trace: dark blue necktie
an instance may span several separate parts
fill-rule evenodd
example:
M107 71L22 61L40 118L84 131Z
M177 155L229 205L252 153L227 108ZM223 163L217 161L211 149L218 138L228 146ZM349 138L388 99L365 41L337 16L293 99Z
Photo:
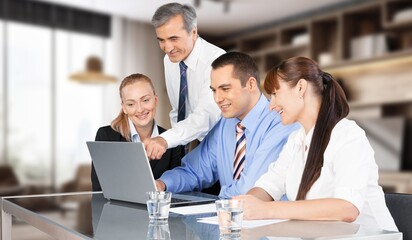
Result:
M186 64L182 61L179 63L180 71L180 86L179 97L178 114L178 118L177 120L178 122L185 119L186 117L186 109L187 89L187 77L186 72L187 68Z

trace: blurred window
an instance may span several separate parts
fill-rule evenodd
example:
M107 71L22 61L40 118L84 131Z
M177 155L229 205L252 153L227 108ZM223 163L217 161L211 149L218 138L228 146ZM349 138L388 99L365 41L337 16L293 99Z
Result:
M56 62L56 164L56 184L58 185L74 177L77 167L83 163L90 163L90 157L87 148L86 141L94 140L97 129L104 124L109 124L103 122L104 107L103 104L105 85L81 83L70 80L68 75L84 70L87 57L94 55L100 57L104 63L105 44L108 40L104 38L95 36L75 33L71 33L66 31L56 31L56 42L55 46Z
M51 29L19 23L7 22L7 47L8 51L7 66L7 125L7 146L7 162L14 166L16 172L22 183L28 182L32 183L49 184L51 180L51 147L52 127L51 102L52 48L52 34Z
M4 38L4 32L3 34L4 28L4 21L0 20L0 165L5 163L5 155L4 151L5 147L4 118L5 118L4 107L5 102L6 102L4 98L5 97L4 92L4 70L3 72L4 64L4 44L3 46Z
M69 79L70 74L85 70L85 60L92 55L100 57L104 63L110 56L110 40L99 36L76 33L62 30L53 30L43 27L11 22L7 22L7 58L4 59L3 26L0 25L0 75L1 82L0 89L0 98L4 99L4 83L7 79L7 115L3 108L4 103L0 107L0 126L4 125L4 116L7 116L7 136L4 137L4 128L0 128L1 140L0 152L4 150L3 141L7 138L7 155L4 162L13 166L22 183L37 183L52 186L59 186L73 177L78 166L85 163L90 163L90 158L85 142L94 139L97 129L107 123L102 121L107 111L105 107L105 94L108 90L113 91L113 84L109 85L79 83ZM7 61L7 76L4 81L3 66L6 59Z

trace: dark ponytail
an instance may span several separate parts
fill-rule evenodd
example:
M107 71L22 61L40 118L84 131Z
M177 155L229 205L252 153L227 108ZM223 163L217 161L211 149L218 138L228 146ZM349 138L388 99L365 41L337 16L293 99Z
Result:
M323 166L325 149L328 146L332 130L337 123L342 119L347 116L349 112L349 108L343 91L339 84L335 81L331 75L327 73L322 73L322 82L324 86L323 96L317 120L315 124L314 130L306 163L303 173L296 200L302 200L306 199L306 196L310 189L320 176L321 170Z

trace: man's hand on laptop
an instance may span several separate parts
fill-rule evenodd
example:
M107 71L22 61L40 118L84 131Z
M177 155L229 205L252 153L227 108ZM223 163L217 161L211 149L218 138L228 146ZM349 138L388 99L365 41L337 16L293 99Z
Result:
M152 160L157 160L161 159L162 155L166 152L168 145L165 139L159 136L156 137L144 140L144 143L145 147L148 158Z
M155 184L156 184L157 191L165 191L166 187L165 183L162 181L158 179L159 180L155 180Z

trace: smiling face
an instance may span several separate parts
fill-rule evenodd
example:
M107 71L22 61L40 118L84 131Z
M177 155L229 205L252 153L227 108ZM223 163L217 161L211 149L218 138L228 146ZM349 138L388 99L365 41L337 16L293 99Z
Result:
M269 108L274 111L277 111L280 115L282 119L282 124L287 125L285 124L290 124L299 121L300 116L304 109L304 103L302 99L302 94L300 90L302 89L299 83L292 88L287 82L285 82L282 78L278 77L279 88L274 90L271 95ZM304 81L303 79L299 81Z
M241 86L241 81L233 76L233 65L226 65L226 66L211 70L211 84L210 88L213 90L214 99L221 111L223 117L228 118L239 118L241 121L253 107L256 101L254 101L252 93L256 91L255 86L256 81L253 77L249 79L244 87Z
M158 99L149 83L145 81L138 81L131 84L125 86L121 91L122 108L124 113L130 118L136 128L136 129L150 127L151 129L155 115Z
M184 25L183 18L181 15L177 15L173 17L167 22L161 26L155 29L160 48L167 54L171 62L179 62L187 58L194 46L195 42L197 38L197 28L192 29L189 33L185 30Z

